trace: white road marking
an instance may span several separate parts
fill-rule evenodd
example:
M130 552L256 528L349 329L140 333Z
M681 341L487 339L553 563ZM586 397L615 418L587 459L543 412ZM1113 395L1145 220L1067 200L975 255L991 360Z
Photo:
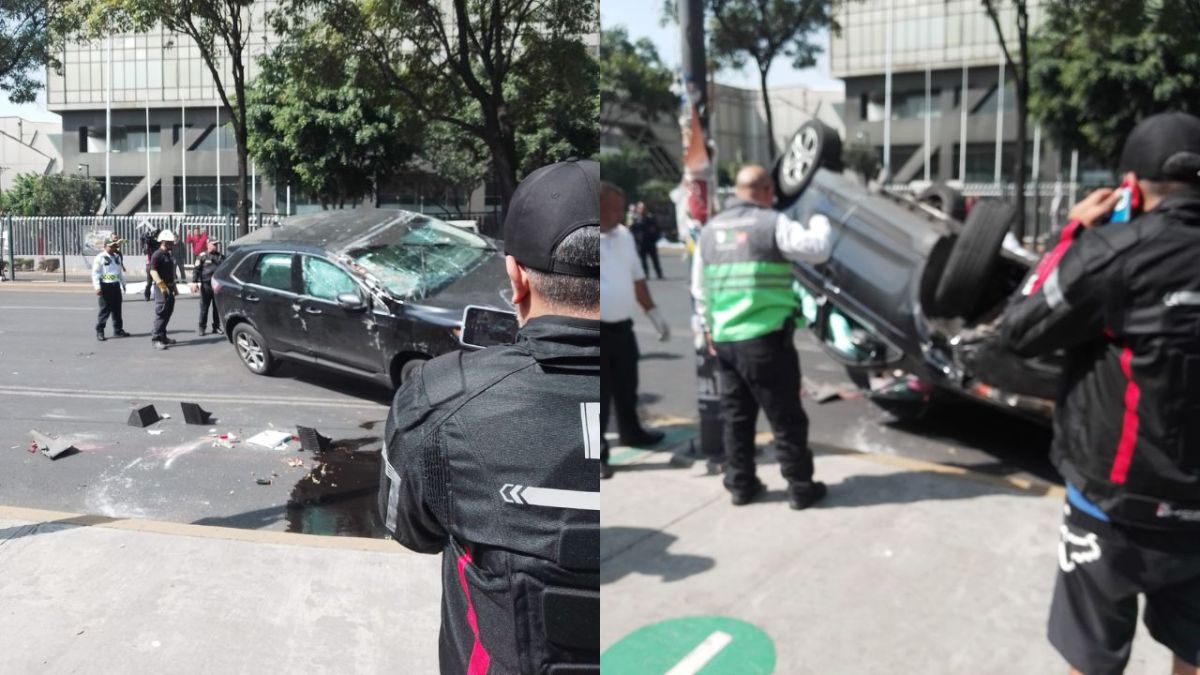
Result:
M71 398L148 401L152 400L165 401L185 401L201 403L300 405L333 408L368 408L373 409L388 408L386 404L363 401L355 401L320 398L252 396L228 396L187 392L108 391L104 392L81 392L77 390L41 388L5 385L0 387L0 396L24 396L50 398Z
M1 305L0 310L41 310L64 311L82 311L93 312L98 311L93 307L65 307L41 306Z
M707 665L714 657L732 641L732 636L725 632L717 630L712 633L669 671L665 675L694 675Z

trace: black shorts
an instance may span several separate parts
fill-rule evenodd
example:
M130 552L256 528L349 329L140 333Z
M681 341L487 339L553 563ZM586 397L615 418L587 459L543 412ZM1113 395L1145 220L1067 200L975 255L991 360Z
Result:
M1059 569L1050 614L1048 635L1051 643L1071 666L1089 675L1121 674L1128 661L1137 623L1139 593L1146 596L1144 621L1152 637L1188 664L1200 664L1200 552L1197 533L1135 530L1105 522L1067 505L1059 547Z

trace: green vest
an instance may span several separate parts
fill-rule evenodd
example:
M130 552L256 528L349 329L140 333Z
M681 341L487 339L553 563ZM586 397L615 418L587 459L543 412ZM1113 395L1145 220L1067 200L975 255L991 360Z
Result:
M729 202L725 210L703 227L700 239L700 251L703 264L704 288L707 311L706 321L714 342L732 342L756 338L777 331L800 316L800 302L793 286L792 264L778 250L775 235L778 212L736 199Z

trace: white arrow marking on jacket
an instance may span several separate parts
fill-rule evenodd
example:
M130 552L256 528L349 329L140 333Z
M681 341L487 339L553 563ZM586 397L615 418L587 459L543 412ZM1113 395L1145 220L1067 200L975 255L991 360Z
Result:
M725 632L717 630L711 634L669 671L665 675L694 675L707 665L714 657L732 641L732 636Z
M589 510L600 510L600 492L593 492L531 487L523 487L517 496L524 503L531 505Z

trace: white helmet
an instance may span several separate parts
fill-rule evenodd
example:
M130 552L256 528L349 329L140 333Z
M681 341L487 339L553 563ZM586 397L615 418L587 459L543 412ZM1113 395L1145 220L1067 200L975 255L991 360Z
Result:
M168 229L163 229L158 235L157 240L161 242L166 241L174 242L176 239L175 235Z

